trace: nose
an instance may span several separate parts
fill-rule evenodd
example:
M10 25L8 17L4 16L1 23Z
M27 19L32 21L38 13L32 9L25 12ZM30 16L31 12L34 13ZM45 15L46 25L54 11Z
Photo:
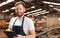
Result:
M20 12L22 10L17 10L17 12Z

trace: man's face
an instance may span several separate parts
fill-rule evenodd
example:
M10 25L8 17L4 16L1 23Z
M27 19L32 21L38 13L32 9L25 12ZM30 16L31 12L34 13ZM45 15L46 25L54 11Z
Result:
M21 4L18 5L14 7L17 9L15 9L16 15L20 17L24 14L25 10L24 6Z

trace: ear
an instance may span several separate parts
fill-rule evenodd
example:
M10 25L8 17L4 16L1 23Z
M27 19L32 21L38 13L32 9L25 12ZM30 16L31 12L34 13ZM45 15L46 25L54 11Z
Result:
M26 8L24 8L24 12L26 12Z

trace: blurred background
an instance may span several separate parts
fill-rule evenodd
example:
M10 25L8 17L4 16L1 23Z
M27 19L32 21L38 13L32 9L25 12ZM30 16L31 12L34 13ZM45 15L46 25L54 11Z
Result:
M9 22L11 18L16 16L15 13L15 9L14 4L19 1L21 1L25 2L27 10L24 14L26 16L32 19L34 22L36 34L36 38L60 38L60 0L0 0L0 30L6 30L8 28L9 24Z

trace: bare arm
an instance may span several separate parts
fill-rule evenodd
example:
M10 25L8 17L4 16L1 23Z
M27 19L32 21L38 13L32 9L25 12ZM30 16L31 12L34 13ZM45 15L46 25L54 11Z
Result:
M29 30L29 34L31 34L27 36L23 36L23 38L35 38L36 34L35 36L35 29L33 30Z
M16 35L18 36L13 38L35 38L36 34L35 36L35 30L29 30L29 35L25 36L20 35Z

